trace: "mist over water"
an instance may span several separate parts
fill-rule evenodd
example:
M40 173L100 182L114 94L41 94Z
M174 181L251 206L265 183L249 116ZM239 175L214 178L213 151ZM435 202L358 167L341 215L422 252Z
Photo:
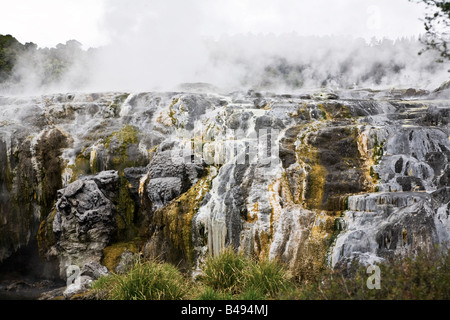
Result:
M8 93L25 94L35 94L74 91L157 91L177 90L180 83L210 83L223 91L255 89L292 92L320 88L338 89L359 88L385 89L390 88L410 88L434 89L448 79L449 62L437 63L439 56L436 52L429 51L419 56L418 52L424 48L417 38L371 39L358 37L358 28L386 22L373 20L372 7L361 5L360 12L368 13L366 18L334 6L337 11L334 20L340 20L342 27L349 31L347 35L301 35L296 32L281 32L277 29L281 22L272 17L282 18L284 14L289 23L298 21L303 26L308 26L307 10L291 12L289 4L296 8L292 1L282 6L271 7L267 1L249 8L250 2L245 0L241 6L233 2L235 6L214 6L200 0L186 2L177 0L176 6L170 1L133 1L133 5L128 5L120 0L105 1L105 11L99 27L108 35L108 45L86 51L69 52L71 64L57 80L45 83L45 75L38 60L25 56L18 60L15 70L16 78L21 80L8 88ZM261 23L265 18L269 28L279 33L239 32L238 24L248 25L251 31L252 24ZM230 33L220 33L217 26L226 23L219 18L224 15L231 15L228 19ZM328 23L330 28L341 26L331 19L323 19L322 23ZM251 18L243 15L239 8L252 12ZM283 14L270 15L275 10L282 10ZM321 10L315 7L311 4L308 10ZM319 27L311 21L311 28Z

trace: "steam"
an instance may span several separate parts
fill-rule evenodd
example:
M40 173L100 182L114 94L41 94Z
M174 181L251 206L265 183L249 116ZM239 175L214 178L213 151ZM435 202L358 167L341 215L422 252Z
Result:
M422 45L415 39L402 39L395 41L385 39L368 43L362 39L356 39L348 37L300 37L293 33L280 36L238 36L223 38L221 42L212 44L212 55L215 66L220 66L224 69L233 69L241 74L237 77L243 85L269 89L292 90L296 88L316 88L325 87L333 89L343 89L359 87L379 88L408 87L433 88L449 78L445 69L449 65L436 63L438 56L433 52L429 52L424 56L416 55ZM239 48L239 52L231 52L224 49L228 47Z
M334 89L343 89L361 87L376 89L381 88L410 88L434 89L448 79L449 62L437 63L439 57L436 52L429 51L420 56L416 54L424 48L417 38L374 39L370 40L347 35L327 36L321 27L316 36L300 34L295 32L261 33L239 33L234 23L242 23L252 30L253 25L261 25L261 19L266 19L268 30L276 30L284 16L290 24L302 19L299 23L306 26L308 10L319 10L313 5L296 13L289 6L295 6L295 1L288 1L279 6L272 7L273 2L263 1L249 11L254 14L246 17L238 11L232 12L229 8L239 8L238 4L230 0L233 6L215 6L205 1L177 1L175 6L169 1L133 1L132 6L120 0L106 0L106 10L100 26L108 37L109 45L85 51L75 46L66 48L68 65L57 79L48 81L43 58L38 55L23 55L18 61L15 68L15 78L21 80L12 87L16 92L119 91L177 90L179 83L190 83L203 82L212 84L224 90L244 90L252 88L268 90L293 91L324 87ZM341 24L334 27L349 30L358 30L358 22L374 28L384 20L377 20L376 15L360 21L356 13L346 15L352 18L351 22L339 16L346 13L332 5ZM361 10L370 14L377 13L377 9L359 4ZM224 15L231 15L227 23L222 19ZM250 6L250 1L244 1L242 6ZM230 31L219 36L218 31Z
M55 48L42 48L44 49L29 48L18 57L14 67L12 79L5 86L7 92L15 93L36 94L71 90L75 90L83 87L88 80L86 70L89 68L90 60L89 52L86 52L81 49L81 44L75 40L69 40L65 45L60 44Z
M111 0L102 25L110 33L110 45L99 50L95 58L95 67L92 71L92 85L102 90L136 90L167 89L180 82L190 82L199 80L197 73L203 64L207 63L208 56L204 43L199 35L199 30L197 22L200 18L200 12L195 7L196 1L180 1L175 11L166 1L135 1L131 9L123 11L124 2L119 0Z

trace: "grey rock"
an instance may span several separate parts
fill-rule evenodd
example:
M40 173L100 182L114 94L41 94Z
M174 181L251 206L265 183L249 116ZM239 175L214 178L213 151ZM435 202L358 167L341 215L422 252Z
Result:
M163 150L165 151L158 152L153 158L149 165L149 175L150 179L168 177L178 177L182 178L186 176L185 169L185 163L183 158L179 157L176 153L171 150ZM168 146L165 148L172 148L172 146Z
M437 230L449 229L450 225L448 219L438 221L436 218L439 213L441 204L433 205L430 194L422 192L413 193L403 192L393 193L371 194L348 197L348 208L343 219L345 226L344 231L340 233L333 248L332 259L332 265L346 264L355 259L364 264L369 264L387 258L417 253L421 250L432 250L437 243L444 249L448 246L448 235ZM447 191L442 190L435 197Z
M175 198L179 196L184 192L187 191L187 187L183 185L183 181L178 177L165 177L163 178L157 178L151 179L147 187L147 193L149 197L155 206L159 208L165 205Z
M64 292L66 289L66 287L61 287L42 293L38 298L38 300L53 300L59 297L62 297Z
M178 154L176 147L172 146L166 146L165 149L170 147L174 150L166 150L158 152L153 158L148 167L149 178L149 182L147 186L147 194L149 198L157 209L165 205L189 189L192 185L196 183L200 177L204 174L205 170L202 165L200 165L186 161Z
M100 277L109 275L110 273L107 268L96 261L88 261L83 267L80 274L82 276L86 276L91 278L94 280L98 280Z
M140 197L141 195L139 194L141 186L141 178L142 180L146 176L148 172L148 168L146 167L129 167L131 168L126 168L124 169L124 173L125 177L129 183L129 188L130 194L136 204L140 204L141 200Z
M255 123L255 129L257 132L261 129L271 129L271 130L275 129L279 130L285 128L285 126L281 120L277 118L264 115L264 116L257 117Z
M138 256L134 253L128 250L125 250L122 254L119 262L115 269L115 272L119 274L125 273L135 262L138 258Z
M315 234L323 244L333 234L337 240L327 248L333 265L345 265L354 259L364 263L379 261L387 257L414 254L421 249L447 245L450 239L449 212L450 153L448 96L448 83L426 97L424 90L346 90L277 95L263 92L201 93L111 93L64 95L50 95L32 98L0 97L0 162L0 197L0 260L5 259L36 238L38 231L53 232L55 241L43 244L44 255L57 258L62 278L68 265L77 264L92 280L99 274L102 251L114 238L116 208L113 204L119 190L119 174L115 171L103 171L115 167L113 162L125 153L132 168L125 168L124 173L137 214L133 221L138 229L149 230L158 237L168 236L167 227L155 228L154 213L191 188L207 171L212 173L206 195L195 210L192 226L193 263L201 267L202 258L229 245L250 255L268 254L280 258L294 271L300 260L316 259L307 249L310 245L312 231L323 222L331 227L326 232ZM272 140L280 149L271 157L281 162L237 164L232 158L208 167L199 159L200 149L191 155L183 155L183 146L192 138L203 138L213 136L212 143L228 142L227 131L235 134L234 139L247 148L253 147L260 128L281 133ZM59 137L67 136L67 144L61 157L66 187L59 191L56 199L46 198L46 214L42 214L42 195L48 195L47 163L37 156L36 141L55 125L65 129ZM118 136L111 138L112 133L122 129L126 123L139 129L138 142L124 145ZM176 251L176 247L168 247L169 241L144 244L149 256ZM84 176L71 184L70 165L84 160ZM11 211L11 204L20 195L24 203L19 210ZM52 228L39 228L42 216L48 216ZM97 167L86 161L95 149ZM322 198L321 203L307 203L314 193ZM203 133L193 130L197 123L204 124ZM177 129L186 129L186 135L179 137ZM101 172L96 175L85 175L96 170ZM123 255L123 265L131 257ZM49 210L55 204L55 212Z
M63 294L64 298L69 299L73 297L74 295L84 293L88 290L93 282L93 278L86 276L80 276L74 283L70 285L64 290Z
M114 205L111 200L106 197L96 182L101 182L100 185L108 186L118 178L117 173L107 172L90 179L79 180L71 184L66 188L59 191L59 198L56 204L56 214L53 223L53 231L56 239L55 250L58 257L61 278L65 278L65 271L68 266L75 265L82 267L89 261L93 260L99 262L102 256L102 251L110 242L116 229L115 220L116 210Z
M256 98L254 101L254 106L259 109L263 108L268 104L267 100L264 100L266 99L259 97L261 98Z
M450 203L450 187L448 186L444 187L443 187L437 190L432 193L431 194L432 199L435 201L437 207L438 206L444 205Z

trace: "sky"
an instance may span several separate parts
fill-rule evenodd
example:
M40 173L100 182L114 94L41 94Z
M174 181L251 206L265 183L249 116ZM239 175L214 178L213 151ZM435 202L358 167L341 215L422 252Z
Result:
M267 67L276 65L281 58L292 66L304 66L300 74L277 76L274 84L284 90L284 80L303 78L303 87L319 87L325 82L337 87L360 83L372 87L391 87L418 86L422 88L433 87L448 79L447 67L436 67L434 54L417 56L422 47L417 41L404 47L401 40L396 47L369 49L373 38L396 40L400 38L417 39L424 31L425 6L418 0L160 0L0 0L0 34L11 34L22 43L32 42L41 47L52 47L70 40L78 40L85 49L102 47L91 52L89 59L79 58L56 86L48 89L55 91L79 89L92 91L127 90L132 91L171 90L183 82L206 82L229 89L255 86L267 80ZM28 91L40 90L45 73L25 57L14 69ZM400 72L395 71L394 65L402 67ZM384 68L378 67L381 60Z
M101 46L115 41L121 37L146 36L150 42L154 38L166 37L170 41L176 41L188 34L195 35L204 38L217 39L224 35L247 34L272 34L277 35L294 32L300 35L344 35L369 39L373 37L395 39L399 37L417 36L424 32L423 23L420 19L425 11L423 6L407 0L130 0L0 0L0 34L12 34L22 43L33 42L42 47L53 47L68 40L75 39L82 43L84 48Z

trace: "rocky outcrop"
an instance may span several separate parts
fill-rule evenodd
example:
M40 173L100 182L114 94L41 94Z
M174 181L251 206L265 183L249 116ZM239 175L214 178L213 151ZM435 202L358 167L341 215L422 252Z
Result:
M89 290L92 283L100 278L100 277L109 275L110 274L106 267L95 261L90 261L84 265L79 274L74 278L73 283L68 284L62 294L66 299L72 299L75 295L82 294Z
M82 268L89 262L100 262L103 250L113 239L116 229L116 209L114 203L105 194L108 189L114 189L118 184L118 174L114 171L105 171L93 177L85 177L74 182L58 192L58 199L55 206L55 212L52 218L52 229L54 237L54 245L49 248L47 255L56 257L59 262L60 273L61 277L65 277L67 268L72 265L76 265Z
M348 209L339 220L340 225L343 231L338 237L332 252L331 261L332 265L350 263L354 259L365 264L369 264L397 256L417 253L423 250L432 251L435 245L439 245L444 249L448 248L448 232L450 224L448 220L448 199L444 203L433 201L436 193L412 192L395 192L390 193L383 193L367 194L359 196L350 196L348 200ZM437 190L436 194L449 194L448 188Z
M13 255L22 246L37 238L41 257L58 265L60 276L65 280L68 265L85 266L93 262L106 265L111 273L124 268L126 256L139 254L172 262L188 272L199 272L205 255L218 253L228 245L251 256L277 258L285 262L300 279L312 277L326 266L345 267L355 260L368 264L399 255L409 255L438 246L445 250L450 239L449 210L450 149L448 101L437 92L409 89L396 91L350 90L339 92L310 92L306 94L278 94L254 92L210 93L114 93L59 95L30 98L0 97L0 128L0 260Z
M147 194L156 209L166 205L171 201L187 191L191 186L197 182L199 178L204 174L205 170L201 164L190 163L190 159L186 161L178 154L177 149L167 150L165 146L162 146L158 151L148 166L148 175L149 181L147 185Z

